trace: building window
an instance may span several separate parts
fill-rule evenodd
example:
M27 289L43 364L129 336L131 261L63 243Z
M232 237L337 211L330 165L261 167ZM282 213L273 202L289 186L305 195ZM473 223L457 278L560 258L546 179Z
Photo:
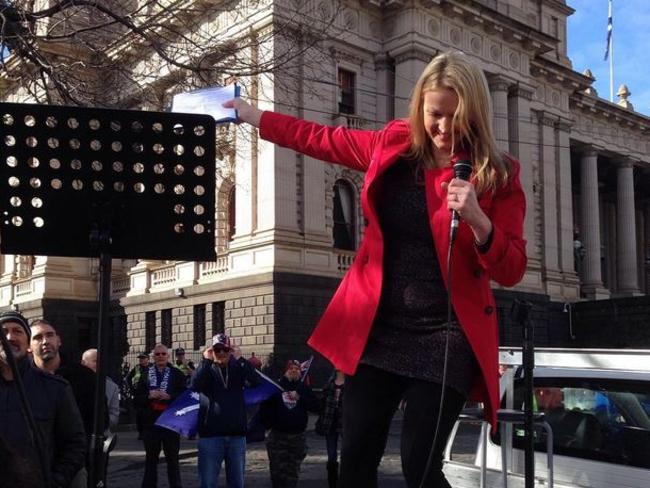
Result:
M206 309L204 304L199 305L195 305L193 309L193 327L194 349L199 350L205 345L206 341Z
M334 247L338 249L349 250L354 251L356 248L354 208L354 190L351 184L344 180L337 180L334 186L333 235Z
M156 343L156 314L153 310L145 313L145 348L147 353L152 351Z
M338 96L339 108L339 113L346 114L356 114L355 94L356 74L353 72L339 68L338 73L339 97Z
M212 305L212 336L216 335L216 334L225 332L225 302L221 301L222 302L214 302Z
M170 348L172 347L172 309L166 309L161 311L161 343L165 345Z
M228 227L227 231L228 241L232 241L236 232L236 190L234 184L229 192L228 197Z

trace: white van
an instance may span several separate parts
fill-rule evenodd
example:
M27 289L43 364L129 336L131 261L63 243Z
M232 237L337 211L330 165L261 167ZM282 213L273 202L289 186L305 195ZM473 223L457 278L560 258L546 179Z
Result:
M536 422L535 447L535 487L576 488L650 488L650 351L539 349L535 354L534 387L534 412L544 413L543 419ZM445 455L445 474L454 488L493 488L507 486L515 488L524 486L523 424L501 423L498 434L489 437L487 425L482 424L473 463L454 459L452 446L458 426L457 422ZM501 348L500 361L509 368L501 379L503 418L508 418L508 410L523 410L523 380L520 376L521 355L520 350ZM505 478L502 469L502 459L505 454L507 468ZM472 421L472 415L467 415L459 421Z

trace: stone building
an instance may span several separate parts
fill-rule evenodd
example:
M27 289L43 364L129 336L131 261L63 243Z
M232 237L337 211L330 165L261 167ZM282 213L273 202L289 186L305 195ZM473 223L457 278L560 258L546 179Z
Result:
M602 300L623 300L619 314L640 305L649 312L650 270L650 118L634 111L626 87L619 90L619 103L607 102L594 91L592 74L575 72L567 55L567 17L574 13L564 0L350 0L338 3L314 0L311 6L334 19L317 41L306 45L282 70L241 81L246 94L262 108L281 111L326 124L372 129L406 113L410 90L425 65L438 51L462 50L484 69L491 91L495 133L501 147L522 161L522 182L529 201L525 227L530 262L523 281L513 289L496 289L504 342L516 342L519 332L507 315L511 302L518 297L531 301L539 344L564 344L586 327L576 311ZM234 139L236 151L220 153L216 216L217 262L115 261L112 295L114 300L114 355L147 350L160 341L196 352L213 333L226 330L248 355L308 356L305 341L351 261L365 229L359 199L363 175L311 159L260 140L254 130L222 127L219 136ZM4 255L0 280L0 307L17 307L30 316L48 315L63 328L69 344L82 349L92 344L96 309L97 260ZM303 19L293 15L290 0L249 2L258 8L254 28L263 31L289 25L297 30ZM287 47L277 38L249 56L270 59ZM161 106L127 105L162 110L172 90L169 83L152 82L151 89L161 91ZM6 82L3 100L26 101L19 89ZM206 25L228 26L227 11L203 18Z

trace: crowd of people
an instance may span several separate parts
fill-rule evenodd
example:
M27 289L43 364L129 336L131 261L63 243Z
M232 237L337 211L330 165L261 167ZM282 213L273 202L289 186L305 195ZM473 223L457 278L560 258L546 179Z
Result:
M126 368L119 385L107 376L104 433L107 445L115 446L115 432L120 419L120 400L133 404L138 434L145 452L145 467L141 487L148 488L158 487L157 468L161 449L165 456L169 488L182 488L179 460L180 438L178 433L156 425L156 420L188 388L200 394L198 433L198 472L201 488L215 488L223 464L228 488L244 487L247 434L253 410L244 404L244 389L258 385L261 377L255 371L262 369L262 363L254 354L247 360L226 334L217 334L204 350L202 359L197 367L185 360L185 350L176 348L174 361L166 344L157 344L151 352L138 354L138 364L131 369ZM28 404L36 420L36 432L32 431L24 415L19 392L4 348L0 348L0 463L7 467L0 479L0 488L19 485L28 488L42 487L46 478L53 488L87 488L90 468L90 448L94 422L97 357L97 349L84 350L80 362L71 362L61 353L62 341L55 327L48 320L38 319L29 323L19 312L5 312L0 315L0 326L10 348L22 381ZM328 443L328 475L331 487L336 485L336 474L331 474L336 458L336 440L332 462L330 435L340 432L341 390L340 374L328 383L321 401L307 384L299 360L290 360L277 383L282 388L255 407L266 441L271 481L274 488L297 487L301 464L307 452L305 433L310 413L327 413L318 419ZM334 403L329 396L329 389L338 393ZM110 449L107 447L104 469L108 467ZM40 442L40 449L34 439L35 435Z

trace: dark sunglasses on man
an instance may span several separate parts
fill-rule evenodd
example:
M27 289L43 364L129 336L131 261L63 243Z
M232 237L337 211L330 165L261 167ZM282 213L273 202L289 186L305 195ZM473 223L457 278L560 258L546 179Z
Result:
M226 347L213 347L214 354L215 353L228 353L232 350L230 348Z

